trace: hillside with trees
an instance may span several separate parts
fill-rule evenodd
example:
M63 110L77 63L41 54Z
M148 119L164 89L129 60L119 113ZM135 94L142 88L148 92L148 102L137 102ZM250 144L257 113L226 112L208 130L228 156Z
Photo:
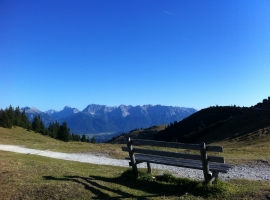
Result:
M158 130L150 129L134 130L128 133L122 134L121 136L112 138L113 139L108 142L115 143L123 142L123 139L128 136L136 138L158 140L172 142L170 141L186 143L198 143L203 142L210 143L222 141L234 141L250 139L259 137L263 137L270 134L270 98L262 100L262 102L250 107L224 106L218 106L218 105L203 109L178 122L176 121L165 126L165 128Z
M158 133L155 138L157 140L164 140L168 141L172 140L176 140L180 142L200 142L202 141L210 143L218 141L227 140L241 139L255 136L258 132L262 132L262 134L269 134L270 120L270 110L260 110L252 108L240 108L238 112L234 112L232 107L232 115L222 119L218 117L222 109L230 109L222 107L216 110L216 115L217 119L207 123L207 118L201 118L201 120L192 116L188 119L182 121ZM213 109L209 108L204 111L204 112L208 111L214 115L211 111ZM199 125L202 121L205 125ZM194 124L194 126L191 125Z
M81 139L79 135L73 135L75 134L70 135L70 130L66 122L64 122L60 125L57 121L53 123L50 124L48 128L46 128L44 124L39 115L34 117L33 121L31 123L25 113L25 110L21 112L19 107L14 108L10 105L9 107L4 110L0 110L0 126L6 128L11 128L14 126L16 126L24 128L28 130L32 130L37 133L39 133L43 135L47 135L53 138L64 141L68 141L73 140L77 141Z
M206 134L205 130L209 131L209 127L216 128L224 124L229 120L237 116L244 114L249 108L245 108L233 106L214 106L204 109L203 109L179 122L172 123L168 125L165 129L157 133L154 137L155 140L171 141L186 142L191 143L197 140L201 137Z
M126 139L124 139L128 136L131 137L135 139L141 139L154 140L154 136L160 131L165 129L166 125L156 125L158 126L153 126L148 128L142 129L144 128L138 129L131 130L129 133L123 133L117 136L112 137L111 139L106 142L113 144L120 143L125 143L126 141Z

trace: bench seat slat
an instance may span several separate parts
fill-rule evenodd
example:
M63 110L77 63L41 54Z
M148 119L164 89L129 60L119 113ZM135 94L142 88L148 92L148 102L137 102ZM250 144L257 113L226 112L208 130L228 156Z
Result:
M156 150L147 149L137 148L133 148L133 152L136 153L148 154L162 156L172 157L176 158L180 158L196 160L201 160L201 155L195 154L183 153L175 152L171 152ZM208 156L208 161L213 162L225 163L224 157L214 156ZM122 150L128 152L128 148L124 146L123 148L122 146Z
M176 166L189 168L198 169L202 169L202 163L199 161L191 160L187 159L171 158L159 156L154 156L142 154L136 154L136 161L141 162L148 162L160 164ZM217 171L226 173L232 166L232 165L216 163L210 163L209 161L209 170L212 171Z
M141 163L141 161L153 163L166 165L182 167L189 168L198 169L202 169L201 163L192 163L184 162L178 163L174 161L170 160L158 159L143 158L139 158L137 159L136 157L136 161L140 161Z
M176 163L172 163L167 161L167 162L163 160L156 160L144 158L143 158L139 160L136 159L137 163L135 164L141 164L139 163L147 162L166 165L182 167L188 168L199 169L200 169L201 171L202 167L201 163L196 163L196 166L193 162L193 165L188 165L188 163L180 163L182 164ZM224 172L224 173L228 172L231 167L221 166L211 164L209 170L210 168L210 171ZM125 159L129 160L131 159L127 158Z
M178 148L185 149L196 150L200 150L200 146L197 144L189 144L173 142L169 142L157 141L149 140L133 139L132 142L132 144L137 145L143 145L158 146L163 147Z
M200 150L200 145L198 144L179 143L175 142L171 142L157 141L149 140L133 139L132 142L132 144L137 145L144 145L157 146L164 147L177 148L193 150ZM220 146L206 146L206 150L208 151L219 152L223 152L223 148Z
M157 159L151 158L153 159L145 158L139 158L135 160L138 160L140 162L148 162L160 164L176 166L190 168L198 169L202 169L202 165L201 162L195 161L196 162L192 161L188 162L187 160L181 161L177 159L178 160L171 160ZM212 164L210 165L209 166L209 170L212 171L217 171L226 173L230 168L231 167L220 166Z

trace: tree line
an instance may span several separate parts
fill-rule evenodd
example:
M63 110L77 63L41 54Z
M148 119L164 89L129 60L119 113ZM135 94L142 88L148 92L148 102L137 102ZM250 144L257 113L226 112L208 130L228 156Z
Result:
M85 135L81 136L73 133L71 135L70 133L70 128L68 127L66 121L61 124L60 123L56 121L52 123L49 124L48 128L46 128L40 116L40 115L34 117L33 121L31 123L29 120L24 109L21 113L19 106L14 109L11 105L9 107L4 110L0 109L0 126L6 128L12 128L12 126L16 126L24 128L28 130L32 130L37 133L39 133L43 135L47 135L53 138L67 142L70 141L78 141L96 143L96 140L94 136L90 141L90 139L86 139Z

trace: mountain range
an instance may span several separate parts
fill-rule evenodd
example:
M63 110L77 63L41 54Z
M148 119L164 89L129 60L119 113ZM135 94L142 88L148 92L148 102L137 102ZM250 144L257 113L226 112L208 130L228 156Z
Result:
M144 128L149 127L155 125L163 124L167 124L184 119L197 111L196 109L192 108L178 107L157 105L129 106L124 105L116 106L109 106L103 105L91 104L81 111L78 110L78 109L67 106L65 106L62 111L58 111L51 109L47 111L43 112L33 107L24 107L20 110L25 110L26 114L31 122L35 116L40 115L41 118L46 127L52 122L56 121L61 122L65 121L70 129L71 133L80 134L89 134L112 133L117 133L126 132L138 128Z

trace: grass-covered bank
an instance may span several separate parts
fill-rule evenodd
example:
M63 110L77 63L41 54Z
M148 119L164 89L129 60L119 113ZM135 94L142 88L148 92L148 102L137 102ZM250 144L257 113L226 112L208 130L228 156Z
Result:
M124 159L127 155L127 153L122 151L121 148L122 144L112 144L100 143L96 144L81 142L63 142L52 138L48 136L44 136L39 134L32 131L28 131L22 128L18 127L8 129L0 127L0 136L1 138L0 143L2 144L17 145L40 150L48 150L57 152L74 153L84 153L89 152L101 154L113 158L117 158ZM251 137L244 140L221 141L213 144L215 145L219 145L224 147L224 152L219 155L225 156L226 163L239 164L250 162L253 162L257 160L265 160L270 162L270 135L268 134L266 135L258 135L258 137ZM173 151L176 149L172 149Z
M134 178L131 171L121 167L106 166L59 160L32 155L27 155L0 151L0 185L1 189L0 194L0 199L106 199L108 198L117 199L177 199L181 198L188 199L239 199L243 198L250 199L264 199L266 194L270 193L270 183L266 181L233 180L229 182L219 182L211 186L205 186L201 182L188 179L176 178L168 174L160 176L156 175L157 171L154 170L154 178L146 173L146 169L142 169L138 179Z
M10 129L0 127L0 136L1 138L0 143L2 144L17 145L40 150L48 150L57 152L70 153L84 153L89 152L96 153L100 153L113 158L123 158L126 156L126 152L122 152L121 147L122 145L118 144L114 144L100 143L95 144L83 142L65 142L51 138L52 137L42 135L38 133L24 129L20 127L14 127Z
M202 182L189 179L176 178L168 174L161 176L154 168L153 173L154 178L146 173L146 169L140 169L141 173L138 179L135 179L127 168L110 166L106 166L60 160L34 155L27 155L0 151L0 199L109 199L212 199L266 199L266 195L270 193L270 182L266 181L232 180L228 182L219 182L211 186L204 186ZM62 142L18 127L10 129L0 128L1 144L7 144L24 146L30 148L63 152L99 152L115 158L124 158L127 153L121 151L120 145L83 143L79 142ZM269 160L269 137L262 137L264 138L243 141L225 142L220 142L225 146L223 155L230 162L252 162L259 158Z

